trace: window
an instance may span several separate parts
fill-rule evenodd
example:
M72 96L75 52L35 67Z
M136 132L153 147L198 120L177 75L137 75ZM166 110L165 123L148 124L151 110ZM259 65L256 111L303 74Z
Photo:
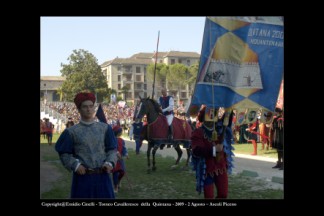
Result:
M141 73L141 68L140 67L136 67L136 73Z
M132 73L132 67L130 66L125 67L127 66L123 67L125 68L125 72L130 73Z
M136 85L136 89L139 90L142 88L142 84L138 83Z
M180 59L178 59L178 63L181 64L182 64L182 60Z
M136 75L136 82L140 82L141 80L141 75Z
M174 64L175 64L175 59L171 59L171 65Z
M118 82L122 81L121 80L121 75L118 75Z
M121 84L118 84L118 90L121 90Z
M190 60L188 58L187 62L187 66L190 66Z
M132 75L130 74L131 75L126 75L125 78L127 78L123 81L132 81Z
M187 98L187 93L185 92L181 92L181 98Z

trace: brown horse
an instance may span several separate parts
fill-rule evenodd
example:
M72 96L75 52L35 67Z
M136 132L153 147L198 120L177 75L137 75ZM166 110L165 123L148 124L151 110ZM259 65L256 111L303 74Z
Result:
M191 154L191 140L190 140L192 129L188 122L184 120L174 117L172 122L173 130L173 139L169 139L168 132L168 125L166 117L162 113L161 109L156 101L149 98L140 98L139 110L136 114L136 119L142 119L146 114L148 124L142 135L144 139L148 141L147 157L148 167L148 173L151 169L150 155L152 150L153 162L152 160L153 165L152 170L154 171L156 170L155 157L156 152L158 148L163 149L165 144L172 145L176 151L178 156L174 165L178 165L182 155L182 151L180 147L181 143L185 149L186 147L188 159L187 157L186 167L188 165Z

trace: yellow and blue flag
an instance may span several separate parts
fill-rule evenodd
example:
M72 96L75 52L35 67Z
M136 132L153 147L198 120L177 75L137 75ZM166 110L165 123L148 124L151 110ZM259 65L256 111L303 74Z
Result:
M283 79L284 63L284 28L283 17L207 17L206 19L199 68L194 91L189 108L189 113L192 114L197 112L202 104L208 107L221 107L233 109L263 109L274 111L277 102L280 86Z

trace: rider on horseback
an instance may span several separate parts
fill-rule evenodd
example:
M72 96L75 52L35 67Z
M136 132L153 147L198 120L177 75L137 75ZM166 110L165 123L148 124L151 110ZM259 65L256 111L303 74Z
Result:
M169 139L172 140L173 138L173 132L172 123L174 115L173 113L174 101L174 100L172 96L168 96L165 88L164 87L161 91L162 95L159 99L159 103L162 109L163 115L165 115L167 119L169 127ZM168 148L170 148L170 145L168 145Z

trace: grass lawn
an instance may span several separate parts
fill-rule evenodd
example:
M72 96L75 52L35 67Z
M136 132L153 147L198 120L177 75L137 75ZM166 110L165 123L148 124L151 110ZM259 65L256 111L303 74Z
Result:
M121 188L116 195L116 199L203 199L203 194L198 194L195 190L195 173L187 169L182 169L183 161L181 165L173 169L170 168L174 163L174 159L158 157L156 158L158 167L156 172L147 173L146 154L135 155L135 151L129 148L129 160L125 159L127 174L122 180L121 184ZM284 195L283 190L271 189L265 187L266 182L256 179L238 174L229 176L229 188L228 199L283 199ZM41 139L40 149L43 154L43 160L48 162L58 168L58 172L62 173L62 177L57 180L50 191L44 193L40 196L44 199L64 199L69 198L71 182L71 174L63 167L55 150L53 145L49 146L45 140ZM248 147L252 148L251 144L237 144L238 147L236 151L241 151L250 154L251 151ZM53 143L55 143L59 134L54 134L53 139Z
M250 143L246 143L242 144L235 144L233 145L235 149L234 152L235 153L242 154L246 154L250 155L253 151L253 145ZM260 156L273 158L277 158L277 151L276 149L262 150L262 145L261 143L257 143L257 155Z
M253 151L253 146L251 143L247 143L239 144L235 143L237 144L233 144L234 148L235 148L234 153L251 155L251 154ZM262 145L261 143L257 143L257 155L260 156L272 158L277 158L277 151L276 149L262 150ZM123 134L122 138L128 138L127 134Z

